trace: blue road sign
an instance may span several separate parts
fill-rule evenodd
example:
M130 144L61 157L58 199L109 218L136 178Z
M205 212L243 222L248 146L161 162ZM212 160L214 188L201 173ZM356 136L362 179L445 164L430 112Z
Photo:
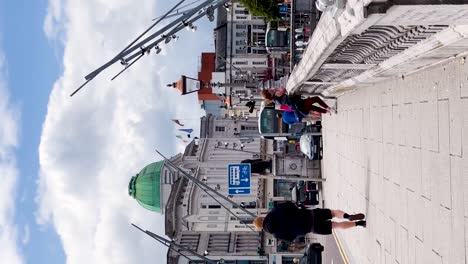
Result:
M278 8L279 13L282 14L287 14L288 12L288 6L286 5L279 5Z
M250 194L251 188L251 164L228 164L228 195L235 195Z
M231 195L235 195L250 194L250 188L248 189L232 188L230 189L228 189L228 194Z

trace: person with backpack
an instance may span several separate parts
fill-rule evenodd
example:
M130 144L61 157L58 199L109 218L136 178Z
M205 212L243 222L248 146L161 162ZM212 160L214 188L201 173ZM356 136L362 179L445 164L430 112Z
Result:
M255 218L253 222L254 226L259 230L263 229L265 231L273 235L275 238L287 241L292 241L297 237L311 232L316 234L325 235L332 234L332 229L346 229L359 226L366 227L365 215L361 213L351 215L339 210L334 210L318 208L310 210L303 206L299 206L294 203L289 201L276 205L265 217L261 216ZM337 222L332 221L332 218L345 219L349 221Z
M317 112L322 114L327 113L331 114L332 112L336 112L336 110L325 103L321 98L317 96L309 97L304 99L299 95L287 95L285 87L277 89L273 88L261 91L260 94L264 99L265 105L270 105L273 101L275 104L284 105L294 109L297 108L297 110L306 115L312 111ZM319 106L313 105L317 103Z

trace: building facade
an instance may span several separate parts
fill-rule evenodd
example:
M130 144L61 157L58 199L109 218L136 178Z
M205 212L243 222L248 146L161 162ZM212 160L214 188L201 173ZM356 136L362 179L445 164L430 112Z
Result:
M265 46L265 41L266 25L262 17L256 17L251 15L240 3L234 1L230 5L228 9L221 8L217 9L217 25L214 31L215 38L216 66L216 72L223 72L225 85L214 89L215 93L226 95L226 108L231 110L234 109L244 109L242 116L253 114L248 111L250 106L245 104L250 101L257 101L256 108L258 110L261 100L259 93L258 84L266 79L271 75L269 58ZM232 111L229 115L234 114Z
M238 207L241 206L256 215L266 211L265 204L260 201L265 189L262 181L252 178L250 194L229 196L237 205L233 205L223 200L211 193L206 193L195 183L186 179L178 170L172 167L171 163L221 193L228 195L228 187L227 170L228 164L239 163L245 159L251 159L258 156L263 147L263 141L258 135L258 122L254 119L249 120L218 117L209 114L201 119L201 134L199 139L194 140L186 146L185 151L171 158L169 162L160 161L148 165L132 178L129 184L129 194L137 200L144 208L165 214L165 232L174 242L190 248L213 259L223 258L227 261L244 260L248 263L265 264L268 260L266 256L260 256L257 252L262 246L262 233L253 230L252 217ZM169 250L167 255L168 263L188 263L187 259L181 257L176 252Z
M267 233L255 231L252 223L253 218L238 207L241 206L256 215L265 215L275 203L290 199L289 184L296 181L295 174L307 178L311 173L309 166L300 155L285 155L283 149L273 141L261 138L258 132L258 122L257 118L243 119L220 117L209 114L201 119L200 138L192 141L186 147L184 152L171 157L169 162L160 161L149 165L131 179L129 186L129 194L134 197L144 208L165 214L165 233L176 243L189 248L211 259L224 259L226 263L241 263L260 264L273 263L272 259L288 259L299 254L289 252L290 244L284 245ZM251 175L251 194L228 196L228 165L238 163L246 159L255 159L266 155L273 160L272 172L280 176L288 175L294 178L290 180L279 179L272 175ZM206 193L195 183L184 178L180 171L172 167L171 163L175 165L212 188L228 197L238 205L230 204L212 193ZM167 256L168 263L190 263L173 250L169 250ZM182 252L186 255L197 264L197 258L188 252Z
M263 80L266 76L268 68L268 57L265 46L265 41L266 25L263 17L252 16L247 9L237 2L233 2L227 13L227 46L228 54L227 58L228 62L227 69L227 82L240 82L250 78L259 80Z
M261 246L262 238L260 232L253 231L252 217L235 206L205 192L193 182L181 178L174 187L168 200L166 211L166 234L182 245L187 246L201 254L205 254L212 259L222 258L227 261L243 259L249 263L267 263L267 257L257 255L257 251ZM253 157L261 152L262 142L258 136L257 120L238 120L207 115L201 119L201 128L200 139L188 145L182 157L181 167L191 172L193 176L202 181L209 186L226 195L228 194L227 166ZM247 195L231 196L230 199L255 214L259 213L264 205L258 202L264 188L258 180L252 178L251 185L251 193ZM187 259L180 257L176 252L168 251L168 263L188 263ZM226 208L236 215L234 217Z

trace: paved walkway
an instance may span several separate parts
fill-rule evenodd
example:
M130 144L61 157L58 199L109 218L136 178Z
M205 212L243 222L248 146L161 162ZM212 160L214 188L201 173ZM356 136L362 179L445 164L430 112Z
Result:
M467 239L468 235L468 61L458 59L452 63L411 75L370 86L340 97L338 103L339 114L324 117L324 176L328 179L324 185L324 197L326 207L343 209L349 212L365 212L368 217L368 229L342 230L338 234L351 263L448 263L453 264L468 263Z

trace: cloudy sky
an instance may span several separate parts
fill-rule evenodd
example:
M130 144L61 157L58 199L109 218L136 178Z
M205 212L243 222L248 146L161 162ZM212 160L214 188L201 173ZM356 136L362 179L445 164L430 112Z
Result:
M145 228L163 234L163 216L145 210L126 194L129 178L147 164L160 159L154 151L155 147L170 156L182 150L184 145L175 137L177 128L169 119L180 118L189 127L197 129L201 111L195 96L181 96L173 89L165 87L166 83L175 81L182 74L196 77L201 51L213 51L212 26L206 19L199 23L197 32L183 31L178 41L164 46L162 54L146 56L127 72L115 81L108 80L121 69L120 64L110 68L72 98L68 95L83 82L84 76L111 58L151 23L153 18L162 14L178 1L162 0L34 0L0 0L0 180L0 258L2 263L152 263L165 259L166 249L130 226L133 222Z

